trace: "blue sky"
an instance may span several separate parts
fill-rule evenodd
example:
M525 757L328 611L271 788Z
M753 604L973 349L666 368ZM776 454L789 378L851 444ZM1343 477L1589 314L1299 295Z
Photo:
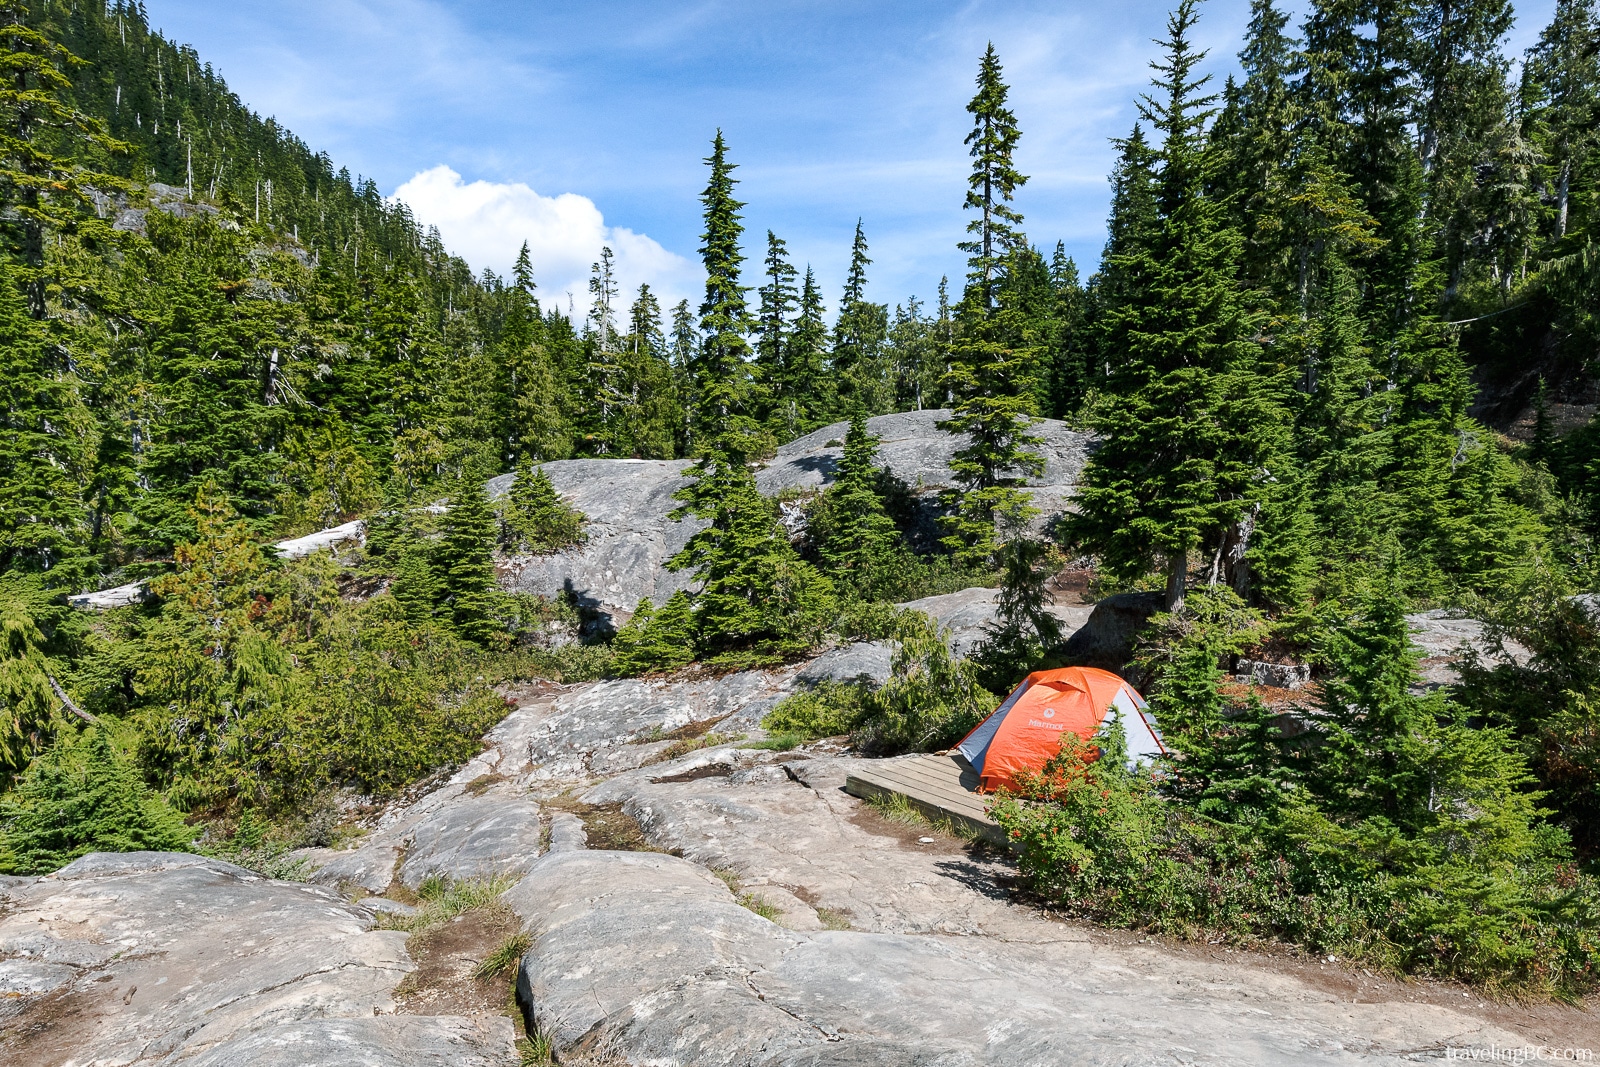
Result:
M720 125L738 164L752 259L759 258L768 227L786 239L798 264L813 264L832 308L842 282L856 218L863 217L872 257L869 297L894 305L911 293L930 301L941 274L961 275L966 115L978 58L989 40L1000 54L1023 135L1017 162L1031 179L1018 196L1027 231L1037 244L1062 240L1087 274L1103 245L1112 138L1128 132L1168 4L1017 0L812 0L551 3L540 0L147 0L151 23L213 63L249 107L276 117L310 144L405 200L475 267L505 270L523 239L531 241L544 294L575 291L580 311L587 268L604 241L616 248L625 285L647 280L670 298L696 295L700 192L710 137ZM1219 80L1235 67L1249 0L1208 0L1198 31ZM1522 3L1510 47L1515 55L1536 37L1555 0Z

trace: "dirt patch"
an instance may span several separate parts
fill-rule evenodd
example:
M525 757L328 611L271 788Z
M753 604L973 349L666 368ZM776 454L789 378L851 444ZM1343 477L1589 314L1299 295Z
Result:
M417 1015L508 1015L515 969L487 978L474 977L475 969L520 928L516 916L505 906L475 909L409 939L406 946L417 966L394 991L398 1013Z
M582 821L587 838L586 848L597 850L659 852L674 855L682 855L679 850L662 849L649 842L637 820L624 811L621 803L594 805L586 804L571 796L559 796L540 801L543 806L553 811L564 811L577 815Z
M871 835L893 838L903 847L913 851L941 854L965 854L977 846L964 839L935 828L929 823L915 824L887 817L871 804L860 803L848 820Z
M715 777L727 777L731 775L734 769L732 765L723 763L711 763L682 772L678 774L651 779L652 784L683 783Z
M54 1064L62 1062L81 1049L103 1013L105 1005L114 994L121 1001L123 990L112 989L103 993L99 991L67 990L49 994L28 1001L23 1015L6 1018L0 1015L0 1046L6 1050L6 1062L13 1064ZM13 1001L5 1006L7 1012L23 1010Z
M1048 587L1058 604L1088 604L1093 602L1089 595L1095 579L1095 573L1092 568L1080 566L1070 566L1058 572L1050 581Z
M464 791L469 795L476 797L480 795L496 783L509 780L507 776L497 773L490 773L475 778L464 787Z

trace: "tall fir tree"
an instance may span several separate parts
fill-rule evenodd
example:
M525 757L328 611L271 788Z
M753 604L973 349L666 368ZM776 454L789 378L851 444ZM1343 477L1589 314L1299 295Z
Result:
M785 242L769 229L767 233L767 252L764 262L764 284L759 288L760 307L758 317L759 336L756 353L756 362L771 405L768 421L786 440L796 435L793 429L800 391L808 387L791 376L789 355L793 345L794 319L799 296L795 283L797 272L790 261Z
M826 530L818 550L826 572L841 590L861 599L871 599L881 583L884 569L898 543L898 532L887 512L877 487L878 473L874 461L880 439L868 432L864 416L857 414L851 419L835 481L825 494Z
M858 219L853 238L850 264L834 330L830 376L837 391L835 414L844 417L885 413L892 402L892 385L885 363L888 322L887 307L865 299L866 267L871 264L862 221Z
M1008 88L992 44L981 60L976 92L967 108L975 123L966 140L973 163L964 206L976 214L966 229L973 238L958 246L968 253L968 284L958 310L943 383L953 403L952 417L939 425L948 432L967 435L969 441L953 455L950 465L957 484L948 496L945 543L968 564L992 563L1001 540L1027 518L1031 510L1019 482L1042 469L1042 459L1029 449L1040 440L1029 432L1035 401L1033 351L1014 349L1010 342L1022 332L1019 309L1001 298L1005 259L1019 239L1020 214L1010 205L1015 190L1027 180L1014 166L1012 156L1021 134L1007 103Z
M495 617L497 589L492 551L497 540L494 516L485 493L480 485L463 480L451 497L445 520L444 535L436 556L441 562L442 592L450 620L460 636L482 646L490 646L503 629Z
M1207 79L1195 75L1204 55L1191 47L1196 3L1183 0L1169 19L1164 59L1154 63L1156 95L1144 98L1142 113L1162 135L1155 222L1148 238L1117 257L1114 264L1128 285L1125 303L1105 308L1109 344L1127 353L1108 383L1109 401L1099 424L1104 442L1086 469L1070 529L1079 542L1098 551L1107 571L1125 577L1140 576L1161 560L1166 565L1168 610L1183 606L1191 552L1203 548L1213 557L1213 581L1222 566L1238 585L1246 582L1249 536L1260 509L1282 419L1252 337L1254 322L1237 286L1238 234L1227 225L1226 205L1206 188L1217 158L1203 134L1212 98L1199 95Z
M754 377L746 335L751 325L740 269L744 259L739 244L743 229L739 212L744 205L734 197L736 165L727 160L726 144L719 129L713 141L712 153L706 160L711 172L700 202L704 205L705 227L701 247L702 261L707 275L705 297L700 308L700 349L693 365L696 411L696 450L701 457L719 453L740 467L763 451L764 437L759 419L764 391Z

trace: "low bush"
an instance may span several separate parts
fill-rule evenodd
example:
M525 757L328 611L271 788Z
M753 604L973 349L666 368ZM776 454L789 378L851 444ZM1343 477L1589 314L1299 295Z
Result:
M896 642L889 681L876 689L862 682L828 682L788 697L763 719L763 727L773 733L807 739L850 733L852 743L866 754L877 756L942 749L956 742L998 705L997 698L977 685L975 667L951 654L947 636L930 617L914 611L899 611L896 616Z
M189 851L197 831L142 782L134 764L115 748L105 729L93 727L75 742L61 740L45 755L35 760L9 793L0 798L0 873L17 875L50 873L92 851Z

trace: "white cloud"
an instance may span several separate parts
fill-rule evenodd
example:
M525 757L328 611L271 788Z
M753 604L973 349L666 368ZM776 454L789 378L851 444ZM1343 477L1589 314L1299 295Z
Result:
M405 202L420 225L437 227L446 247L478 270L491 269L503 277L509 275L523 241L527 242L541 300L567 309L569 293L577 316L586 315L589 301L587 286L591 266L599 257L602 246L609 245L614 253L620 292L619 318L642 282L650 284L666 310L685 296L695 303L702 275L698 266L643 234L621 227L607 225L599 208L589 198L573 193L544 197L525 183L469 182L449 166L439 165L417 174L396 189L392 199Z

